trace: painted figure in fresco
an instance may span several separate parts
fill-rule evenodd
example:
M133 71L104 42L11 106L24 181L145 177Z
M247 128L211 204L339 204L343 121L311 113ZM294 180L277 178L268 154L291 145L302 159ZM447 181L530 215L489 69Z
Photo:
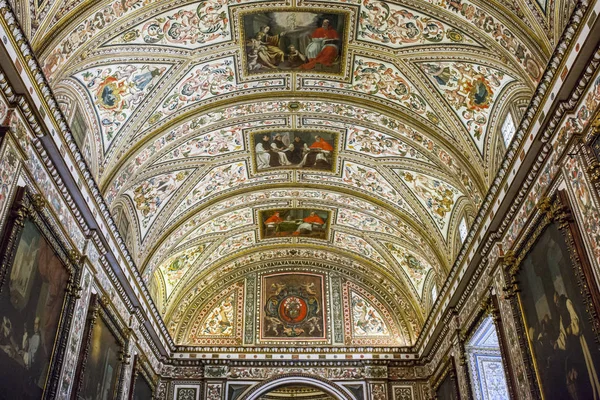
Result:
M305 141L300 138L299 136L295 136L294 140L290 145L290 149L288 157L289 161L293 164L300 164L303 159L305 154L309 152L308 146Z
M311 42L306 48L306 55L309 61L309 62L300 66L300 68L308 70L310 69L314 69L317 64L321 64L325 66L331 66L335 61L339 52L339 36L336 30L331 27L329 20L325 19L322 23L322 26L316 29L311 36Z
M353 328L354 334L359 336L368 335L387 335L389 332L383 320L379 315L377 311L362 298L352 293L352 298Z
M252 47L257 49L258 58L263 65L269 68L275 69L284 59L285 55L280 46L280 40L285 34L285 32L277 35L269 35L270 27L268 26L262 26L254 38L256 42L252 42Z
M272 216L270 216L266 221L265 219L265 224L277 224L283 222L283 218L280 217L280 213L278 212L274 212Z
M259 51L260 43L254 39L251 40L259 45L255 46L253 45L249 46L247 51L248 69L249 71L253 71L262 69L262 64L260 64L259 59Z
M288 49L287 58L289 67L296 68L307 62L307 57L303 54L302 54L293 44L288 46L287 51Z
M310 233L313 231L313 227L319 229L323 227L325 223L321 217L319 217L313 210L309 216L303 219L302 224L301 222L297 229L293 234L296 235Z
M286 166L290 164L286 155L287 149L281 140L281 135L277 135L273 143L270 142L269 135L263 135L261 142L256 144L255 148L257 163L257 169L262 169L271 167ZM279 139L276 138L279 136Z
M565 295L555 291L553 298L560 317L558 335L553 349L566 352L565 363L565 368L567 388L572 399L580 399L587 398L596 400L600 398L600 383L590 350L582 331L579 317L570 299Z
M325 166L326 168L330 163L328 158L333 151L333 146L329 143L319 136L315 136L315 140L313 144L309 147L309 152L305 154L302 162L297 166L300 167Z
M276 153L278 158L281 165L289 165L291 164L288 157L291 153L290 148L282 140L282 136L279 134L277 134L274 139L271 145L271 149Z

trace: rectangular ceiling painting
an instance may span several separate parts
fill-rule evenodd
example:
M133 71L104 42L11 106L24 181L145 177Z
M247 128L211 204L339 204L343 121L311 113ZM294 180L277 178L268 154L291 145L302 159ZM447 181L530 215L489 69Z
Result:
M339 74L342 70L344 46L346 33L346 23L347 15L343 13L295 12L276 11L274 12L246 14L242 16L242 29L244 48L245 73L249 74L279 70L314 71Z

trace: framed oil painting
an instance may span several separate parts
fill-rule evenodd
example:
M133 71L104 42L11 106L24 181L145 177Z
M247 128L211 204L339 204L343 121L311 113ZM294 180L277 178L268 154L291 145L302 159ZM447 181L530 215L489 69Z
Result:
M132 379L129 397L130 400L141 400L152 399L153 397L154 388L148 375L147 374L140 356L136 355L134 362L134 368L133 366L134 374Z
M241 15L243 41L244 45L244 71L248 74L281 70L302 71L314 71L337 74L342 73L344 66L348 14L332 12L323 13L312 11L275 11L262 13L247 13Z
M73 399L98 400L108 400L119 398L122 368L122 352L124 341L121 333L102 303L109 300L100 301L97 295L93 295L90 301L86 329L84 333L84 340L76 374L75 387L73 394Z
M516 278L518 305L522 317L534 371L538 381L542 397L546 399L591 399L600 397L600 351L598 347L598 336L593 329L593 323L597 314L590 315L590 310L594 308L587 288L596 288L593 277L582 268L582 264L587 263L582 247L576 245L577 241L573 235L578 235L574 222L568 222L562 221L555 221L540 225L523 250L521 261L511 274Z
M261 238L264 239L284 237L304 237L327 240L329 236L329 232L331 212L326 210L302 208L293 208L291 209L275 209L259 211L259 219L261 226Z
M434 385L435 399L438 400L459 400L460 398L456 376L456 372L454 363L454 359L455 358L451 357L446 365L445 369L438 379L437 383Z
M31 197L21 187L17 192L16 199L2 239L2 259L0 279L0 379L0 399L39 399L56 385L64 351L66 336L67 321L71 318L74 306L73 297L68 291L70 278L74 271L73 266L69 265L63 248L51 231L40 211L35 209L31 203Z
M303 273L287 273L262 276L261 319L260 334L262 340L322 340L326 338L326 326L324 310L324 280L322 275Z
M254 151L255 171L261 171L280 168L290 168L313 169L331 172L335 171L338 135L330 132L298 131L278 131L253 133L251 147Z

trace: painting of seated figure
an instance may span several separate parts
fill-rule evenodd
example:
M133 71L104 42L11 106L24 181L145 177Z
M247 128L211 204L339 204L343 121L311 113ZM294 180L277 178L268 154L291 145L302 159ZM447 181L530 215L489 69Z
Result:
M261 222L261 237L264 239L282 237L305 237L328 240L329 234L330 211L307 209L287 209L265 210L259 212L259 219Z
M313 169L331 172L335 171L336 161L337 134L329 132L298 131L255 132L252 136L253 141L252 145L255 155L254 159L257 172L277 168L290 168Z
M329 12L325 13L315 12L289 12L280 11L264 13L250 13L242 16L242 27L245 62L245 70L247 74L283 70L310 71L326 72L338 74L343 70L343 63L345 51L343 44L346 33L346 25L347 14Z

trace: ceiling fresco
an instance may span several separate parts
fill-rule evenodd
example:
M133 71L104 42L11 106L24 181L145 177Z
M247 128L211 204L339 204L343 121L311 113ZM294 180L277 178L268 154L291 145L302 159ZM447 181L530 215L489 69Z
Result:
M431 286L440 287L456 255L459 222L464 218L470 225L504 153L499 126L514 103L531 97L551 53L556 23L547 15L563 3L517 0L523 4L458 0L339 1L183 0L104 0L85 5L79 1L58 2L38 12L30 33L45 73L70 120L75 109L86 114L88 129L82 151L110 208L123 211L129 222L128 243L137 265L154 296L168 328L178 344L194 346L209 343L232 345L290 340L301 345L313 339L331 345L410 345L415 341L429 310ZM245 312L249 304L259 305L268 292L272 307L290 306L293 311L271 308L262 320ZM283 277L276 283L264 277L284 270L310 289ZM299 307L307 312L301 326L292 324ZM286 285L289 296L270 287L277 284ZM340 298L340 304L330 304L325 292ZM261 337L246 330L261 326ZM345 326L335 326L336 314Z

